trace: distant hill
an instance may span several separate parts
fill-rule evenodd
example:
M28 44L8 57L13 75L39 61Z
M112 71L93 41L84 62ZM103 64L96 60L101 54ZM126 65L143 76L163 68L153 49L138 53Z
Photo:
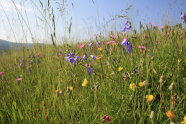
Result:
M31 43L16 43L4 40L1 40L0 38L0 53L1 53L8 50L13 49L18 49L22 47L26 47L29 48L33 47L33 44Z

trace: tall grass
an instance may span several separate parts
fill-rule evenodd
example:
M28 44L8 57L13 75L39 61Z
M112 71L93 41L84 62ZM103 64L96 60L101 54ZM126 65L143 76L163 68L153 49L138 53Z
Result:
M162 123L178 123L182 121L183 117L186 113L186 91L186 52L186 36L185 38L186 29L179 26L167 26L161 30L156 27L144 27L140 33L129 35L123 33L115 32L116 40L109 37L100 36L92 40L93 46L89 47L89 42L83 43L86 47L80 48L78 43L65 43L61 45L56 45L56 25L54 12L49 0L44 3L40 0L40 5L41 9L33 3L43 18L43 22L46 26L46 36L52 45L36 46L32 48L23 48L17 51L11 50L2 54L0 61L0 72L5 72L0 75L0 123L74 123L85 124L108 123L104 116L109 117L111 123L117 124L138 123L142 124L147 123L151 123L155 124ZM65 58L71 52L79 56L83 56L86 52L88 59L84 61L80 58L76 63L69 63ZM128 38L133 45L133 49L132 53L127 53L124 47L120 45L124 38ZM114 40L118 43L105 45L106 41L112 41ZM89 74L87 70L89 67L93 68L93 73ZM88 84L84 87L82 83L87 78ZM92 60L91 55L99 56L98 59ZM71 34L71 22L67 33ZM145 49L138 48L138 46L145 46ZM101 41L101 45L97 45L97 41ZM151 98L147 96L152 94ZM19 81L15 79L20 79Z
M5 73L0 76L1 82L0 119L1 123L84 123L102 123L102 116L107 115L110 117L112 123L169 123L169 119L165 116L168 109L174 112L179 123L185 114L185 103L186 99L185 92L186 53L185 55L186 47L185 29L173 27L166 27L163 31L151 28L142 32L142 33L129 36L118 33L116 41L119 43L115 45L105 45L104 41L113 40L109 38L101 39L101 46L98 46L95 41L93 47L86 47L79 49L77 44L72 45L66 44L59 46L53 47L49 45L44 47L29 49L23 49L19 51L1 54L0 66L0 70ZM72 64L66 61L67 52L73 52L77 55L82 56L85 52L88 56L94 54L103 57L99 60L93 60L89 57L86 61L79 60L78 62ZM133 53L126 53L120 43L125 36L133 45ZM156 98L151 102L147 102L146 95L151 94ZM92 65L93 73L90 75L88 74L86 64ZM141 87L137 84L144 81L148 81L148 86ZM82 87L82 83L85 78L89 81L87 87ZM141 51L137 46L142 45L147 47L146 51ZM154 111L154 119L149 118L151 111ZM137 86L132 89L128 86L133 83ZM168 88L174 81L173 89ZM123 71L118 71L118 67L123 67ZM153 40L153 46L150 41L156 36L156 40ZM15 78L22 78L22 81L16 81ZM69 88L70 86L74 88L71 91ZM97 49L101 47L103 51Z

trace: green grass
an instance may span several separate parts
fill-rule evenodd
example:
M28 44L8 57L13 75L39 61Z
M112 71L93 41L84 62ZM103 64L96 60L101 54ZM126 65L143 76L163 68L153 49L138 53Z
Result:
M148 123L152 123L156 124L161 123L171 123L165 113L169 110L174 112L178 122L182 121L186 111L186 39L185 34L186 30L174 27L167 27L162 31L155 29L148 29L139 34L127 35L117 35L117 45L104 45L103 42L113 40L109 38L101 39L103 51L97 51L98 46L95 41L93 47L85 47L79 50L78 44L64 45L54 47L49 45L42 47L36 47L32 49L22 49L18 51L10 51L1 55L0 62L0 72L5 72L0 78L0 123L63 123L94 124L107 123L100 118L105 115L109 116L113 124L121 124L138 123L143 124ZM88 56L93 55L103 56L100 60L91 61L90 57L85 61L79 61L74 64L68 63L65 59L68 50L73 52L77 55L81 56L86 52ZM123 38L128 38L133 45L133 53L126 53L124 48L120 44ZM89 76L85 64L88 63L93 67L93 74ZM145 96L151 93L155 98L154 102L148 103ZM148 86L144 87L139 87L137 83L148 80ZM173 94L177 96L176 102L175 106L170 105ZM138 47L140 44L147 47L146 52L142 52ZM88 81L87 87L82 87L82 82L85 77ZM135 83L137 87L133 91L129 87L130 83ZM150 119L150 112L154 110L154 120ZM175 82L172 90L168 89L172 82ZM62 94L57 95L55 90L62 90ZM22 68L19 64L22 58L24 60ZM71 92L66 89L70 86L74 87ZM18 82L15 81L16 78L22 78L22 81ZM158 81L162 75L164 78L163 82ZM119 72L117 67L123 67L123 70ZM57 55L61 52L61 56ZM125 78L127 74L129 78ZM48 114L48 120L46 117Z

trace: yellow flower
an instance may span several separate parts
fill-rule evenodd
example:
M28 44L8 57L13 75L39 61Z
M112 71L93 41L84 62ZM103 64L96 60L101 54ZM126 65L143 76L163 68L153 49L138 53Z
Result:
M129 89L134 90L135 90L136 86L136 84L132 83L129 85Z
M141 88L142 87L148 86L148 81L146 80L142 82L138 82L140 83L138 84Z
M152 95L146 95L147 102L153 102L155 99L156 98Z
M144 83L143 82L139 82L139 84L137 84L141 87L144 87Z
M98 60L102 59L102 57L96 57L97 61Z
M72 85L71 87L70 85L68 88L67 86L67 91L72 91L73 89Z
M118 71L122 71L123 69L123 67L119 67L118 70Z
M98 51L102 51L104 49L100 47L99 49L98 47Z
M88 82L89 81L85 78L83 81L82 85L83 87L87 86Z
M182 122L180 123L182 124L186 124L186 116L184 116L184 118Z
M171 120L175 120L176 119L176 115L173 113L175 112L173 112L169 110L169 111L166 112L166 116Z
M113 46L117 45L117 43L112 43Z

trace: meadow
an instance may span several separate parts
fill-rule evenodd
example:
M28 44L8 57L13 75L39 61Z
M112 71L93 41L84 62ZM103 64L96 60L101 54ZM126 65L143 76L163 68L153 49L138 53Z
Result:
M84 124L98 124L103 123L124 124L135 123L144 124L150 123L154 124L181 123L186 123L186 99L186 29L179 26L166 26L162 28L147 26L143 31L129 35L125 33L112 33L106 37L98 35L90 42L84 42L71 44L67 43L55 46L51 45L39 46L32 48L23 48L17 51L11 50L1 54L0 63L0 123L60 123L69 124L73 123Z

